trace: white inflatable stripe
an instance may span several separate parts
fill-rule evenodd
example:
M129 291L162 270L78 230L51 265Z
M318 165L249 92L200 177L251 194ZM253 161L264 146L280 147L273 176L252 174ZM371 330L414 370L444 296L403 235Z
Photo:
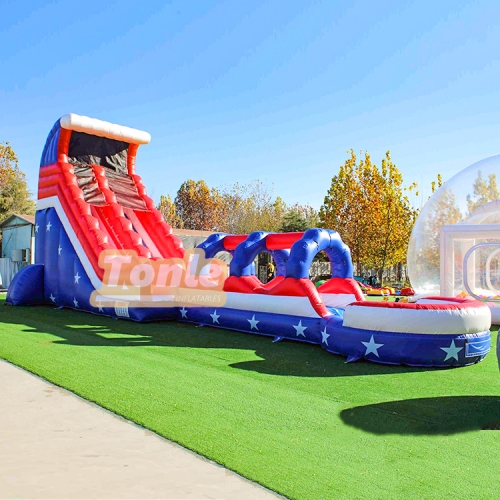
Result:
M305 297L287 296L275 296L256 294L250 294L235 292L226 292L226 302L224 307L250 311L271 313L316 318L320 317L311 304L309 298Z
M320 296L326 306L337 308L345 308L349 304L353 302L358 301L357 300L354 294L332 294L320 293Z
M144 131L127 127L96 119L71 113L60 118L60 124L62 128L108 138L135 144L148 144L151 139L150 134Z
M398 333L431 334L469 334L487 331L491 325L491 314L488 307L475 307L456 309L425 310L355 306L347 306L344 313L343 326L365 330L393 332Z

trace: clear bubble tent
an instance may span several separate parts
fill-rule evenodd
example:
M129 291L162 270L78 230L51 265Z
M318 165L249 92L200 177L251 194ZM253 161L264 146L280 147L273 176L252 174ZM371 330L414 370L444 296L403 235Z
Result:
M500 173L500 154L478 162L464 169L442 185L430 198L423 208L413 228L407 256L408 272L411 284L417 294L453 296L467 294L487 302L492 310L493 322L500 322L500 198L497 182L497 173Z

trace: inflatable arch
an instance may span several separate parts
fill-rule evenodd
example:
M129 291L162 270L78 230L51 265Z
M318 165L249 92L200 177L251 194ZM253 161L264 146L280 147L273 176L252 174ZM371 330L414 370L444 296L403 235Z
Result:
M487 306L475 300L438 297L407 303L367 302L353 276L353 268L349 249L335 230L310 229L302 233L278 233L255 232L249 235L213 234L197 248L203 260L198 282L184 278L168 301L160 300L152 305L137 294L138 283L145 283L148 270L164 268L164 282L180 270L188 274L194 258L182 245L148 196L136 169L136 156L139 145L148 143L151 137L145 132L70 113L57 121L49 134L41 159L35 232L36 236L35 264L28 266L16 275L8 291L7 302L12 305L50 305L138 321L175 320L270 336L277 340L288 339L319 344L328 351L345 356L351 361L362 359L381 363L447 367L468 365L480 361L488 353L490 344L490 312ZM132 254L138 263L135 281L130 278L134 292L123 284L128 294L98 302L95 297L103 297L110 286L109 279L118 260L125 262ZM325 251L331 263L332 277L316 289L309 277L310 263L319 251ZM269 252L277 263L277 275L270 283L262 284L255 275L254 259L262 251ZM227 279L214 291L212 262L219 251L227 251L233 255ZM144 285L154 302L156 288L149 282ZM183 299L176 303L178 290Z

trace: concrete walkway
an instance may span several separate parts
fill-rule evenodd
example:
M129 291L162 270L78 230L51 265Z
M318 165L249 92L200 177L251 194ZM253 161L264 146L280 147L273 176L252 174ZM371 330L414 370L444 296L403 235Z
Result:
M0 498L47 499L150 499L174 499L275 500L281 497L195 454L111 413L10 364L0 360Z

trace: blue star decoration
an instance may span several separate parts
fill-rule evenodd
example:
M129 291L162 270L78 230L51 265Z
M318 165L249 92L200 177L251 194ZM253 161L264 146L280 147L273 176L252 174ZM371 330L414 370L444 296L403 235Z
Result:
M79 280L81 277L78 273L78 271L74 277L75 283L75 284L79 284Z
M79 306L78 301L76 299L75 297L73 301L75 308L78 308Z
M444 360L445 361L446 361L451 358L453 358L458 361L458 352L459 352L464 348L462 347L456 347L454 341L455 340L452 340L450 345L448 348L444 347L446 348L441 347L440 349L446 352L447 354Z
M298 325L293 325L293 326L296 331L296 335L297 337L301 335L305 338L306 336L304 332L307 327L302 326L301 320L300 320Z
M327 334L327 331L326 326L322 332L321 330L322 339L322 343L326 343L324 344L328 345L328 341L327 339L329 338L330 334Z
M384 345L385 344L379 344L375 343L373 334L369 342L361 342L366 348L365 356L371 353L375 354L379 358L378 349Z
M257 324L260 321L255 319L255 315L253 315L252 319L250 319L246 320L250 323L251 330L255 328L257 331L258 329Z
M187 320L187 310L184 306L181 310L180 308L181 318L186 318Z
M220 324L218 320L218 319L220 316L221 315L217 315L217 311L215 310L214 309L214 313L209 315L212 317L212 318L214 325L215 323Z

